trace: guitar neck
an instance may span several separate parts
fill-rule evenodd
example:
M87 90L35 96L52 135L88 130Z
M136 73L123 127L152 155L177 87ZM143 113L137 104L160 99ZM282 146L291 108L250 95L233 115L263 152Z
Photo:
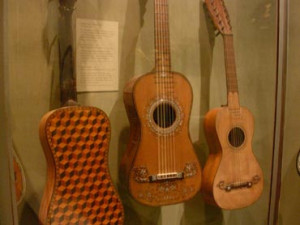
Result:
M72 1L64 0L60 0L60 9L61 15L59 25L59 38L60 70L60 79L61 105L64 106L72 105L76 104L77 100L77 95L75 73L74 65L73 40L72 16L75 0L72 5L70 2Z
M171 68L170 46L169 35L169 31L168 10L168 1L166 0L154 0L155 16L155 68L157 73L164 75L164 72L170 72Z
M226 74L226 78L228 102L228 106L230 107L232 106L239 107L238 90L238 85L236 71L236 67L234 51L233 40L233 35L223 35L224 46L225 70Z

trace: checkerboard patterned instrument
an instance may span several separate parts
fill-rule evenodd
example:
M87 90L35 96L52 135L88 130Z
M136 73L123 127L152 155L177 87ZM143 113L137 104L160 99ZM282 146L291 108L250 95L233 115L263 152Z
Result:
M119 225L123 224L123 208L116 190L113 185L108 169L108 151L110 136L110 124L108 118L102 110L92 107L66 107L55 110L48 113L43 117L40 126L40 137L48 163L48 179L41 206L40 217L42 224L49 224L92 225L96 224Z

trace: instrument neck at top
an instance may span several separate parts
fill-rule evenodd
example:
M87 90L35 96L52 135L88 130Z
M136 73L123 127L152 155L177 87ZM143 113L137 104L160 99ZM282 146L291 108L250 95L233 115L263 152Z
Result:
M76 0L60 0L60 5L59 7L61 15L59 23L59 31L58 35L59 47L59 52L60 74L60 94L61 106L68 106L77 105L77 95L76 84L74 63L73 40L73 32L72 15L75 8L74 7Z
M166 0L154 0L155 16L155 23L154 27L155 31L155 66L156 72L162 76L164 76L170 72L171 70L170 44L169 29L168 3L168 1Z
M235 56L234 52L233 39L233 35L231 34L229 35L223 35L225 60L226 83L227 85L227 95L228 107L231 108L239 108L238 84L237 80L236 69Z

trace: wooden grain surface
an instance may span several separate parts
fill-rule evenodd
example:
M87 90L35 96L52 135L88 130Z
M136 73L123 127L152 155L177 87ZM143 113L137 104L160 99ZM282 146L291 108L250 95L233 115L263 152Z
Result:
M227 107L223 107L214 109L208 112L205 118L204 127L207 140L210 150L209 156L203 171L203 180L202 191L204 194L204 199L209 203L217 205L222 208L227 209L235 209L245 207L255 202L261 195L263 188L263 173L252 151L252 139L254 127L254 122L253 117L249 110L240 106L238 114L232 115L232 111ZM226 183L241 183L251 181L256 175L260 178L259 182L250 188L241 188L232 190L228 192L219 188L219 183L223 181ZM244 143L239 147L236 148L231 145L228 139L229 131L235 127L239 127L244 131L245 137Z

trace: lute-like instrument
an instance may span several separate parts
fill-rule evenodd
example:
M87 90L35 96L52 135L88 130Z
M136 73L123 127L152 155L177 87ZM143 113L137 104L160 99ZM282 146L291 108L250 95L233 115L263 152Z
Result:
M127 186L132 196L138 201L146 205L157 206L177 203L182 202L191 198L198 192L201 182L201 169L192 145L189 134L189 119L192 102L192 90L190 84L186 78L181 74L171 71L171 62L169 36L168 11L168 0L154 0L155 40L155 71L138 77L132 78L126 85L124 89L124 102L130 123L130 136L127 148L121 162L120 172L123 181Z
M222 35L224 43L226 79L227 85L227 105L210 110L205 116L204 125L206 137L210 150L210 154L203 170L203 179L202 190L206 201L225 209L235 209L245 207L255 202L261 195L263 188L263 173L252 151L252 141L254 126L254 118L250 111L244 107L241 107L239 103L238 86L236 74L236 68L233 44L233 36L228 13L225 7L223 0L205 0L206 6L216 28Z
M60 68L61 102L63 107L49 112L42 117L39 129L40 139L47 161L47 181L40 208L39 216L41 224L53 225L70 224L79 225L77 224L87 225L100 224L119 225L123 224L124 216L123 208L117 192L113 184L109 173L108 162L108 152L110 137L110 123L106 114L98 108L86 106L78 106L77 102L76 85L74 73L72 40L71 17L74 8L75 0L60 0L60 9L61 13L59 33L60 59Z

